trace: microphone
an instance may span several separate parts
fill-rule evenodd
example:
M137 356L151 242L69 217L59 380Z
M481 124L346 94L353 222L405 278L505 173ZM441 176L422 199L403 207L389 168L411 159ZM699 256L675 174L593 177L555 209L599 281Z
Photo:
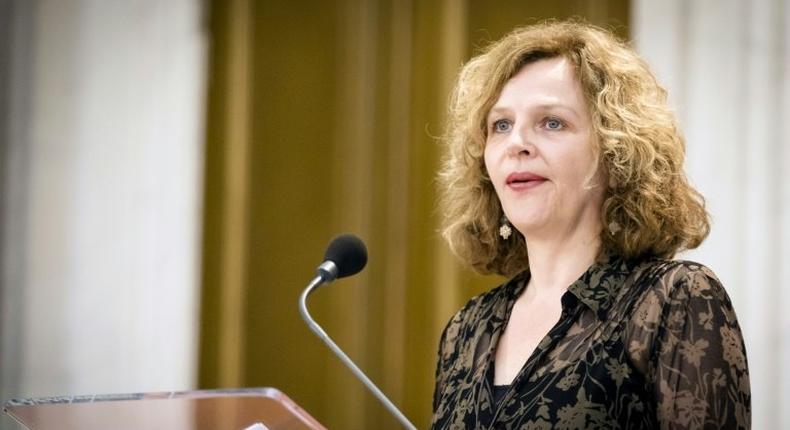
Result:
M395 417L406 429L415 430L417 429L405 416L335 343L309 314L306 304L308 296L321 285L330 283L337 279L353 275L361 271L367 263L367 251L363 242L355 236L348 234L343 234L332 240L325 253L324 262L319 265L316 276L301 293L299 300L299 309L302 317L308 326L330 349L379 400Z
M323 283L330 283L336 279L354 275L362 270L365 266L367 262L367 251L363 242L356 236L349 234L344 234L337 237L331 241L325 253L324 261L317 269L318 275L323 279Z

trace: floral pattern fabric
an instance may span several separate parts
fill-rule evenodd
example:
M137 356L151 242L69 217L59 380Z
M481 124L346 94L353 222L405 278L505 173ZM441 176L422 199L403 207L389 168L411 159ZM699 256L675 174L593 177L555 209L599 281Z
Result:
M691 262L652 259L636 262L609 256L589 268L563 295L561 317L528 359L499 404L494 402L493 363L497 342L506 325L514 303L527 286L529 274L524 272L503 285L472 299L449 322L441 336L433 406L432 429L653 429L750 429L750 385L744 342L730 299L716 277L707 267Z

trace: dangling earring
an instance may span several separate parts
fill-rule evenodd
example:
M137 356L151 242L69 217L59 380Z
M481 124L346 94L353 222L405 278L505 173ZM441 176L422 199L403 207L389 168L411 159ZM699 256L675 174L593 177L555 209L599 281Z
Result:
M499 229L499 235L505 240L506 240L510 237L512 233L512 229L508 220L504 214L500 220L501 224L501 225Z

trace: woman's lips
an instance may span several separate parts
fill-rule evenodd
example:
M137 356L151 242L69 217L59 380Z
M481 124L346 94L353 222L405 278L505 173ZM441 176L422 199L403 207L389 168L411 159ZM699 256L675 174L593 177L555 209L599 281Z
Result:
M529 190L539 186L548 180L544 177L530 172L516 172L509 175L506 180L507 187L517 191Z

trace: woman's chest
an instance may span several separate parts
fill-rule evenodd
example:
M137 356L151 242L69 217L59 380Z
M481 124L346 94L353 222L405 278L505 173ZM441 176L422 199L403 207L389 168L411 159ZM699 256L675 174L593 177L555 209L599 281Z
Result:
M447 424L436 428L452 428L457 425L466 428L539 428L543 426L563 428L637 428L649 426L654 416L650 390L643 376L632 364L620 335L621 331L601 325L573 324L564 331L550 332L524 365L499 404L495 404L493 398L493 366L491 354L478 356L477 365L456 367L449 378L458 382L453 389L442 394L442 404L446 413L436 424ZM482 349L476 340L470 339L468 346L478 351Z
M527 303L515 305L505 328L502 332L495 346L495 358L494 362L495 370L494 385L509 385L515 378L523 366L536 351L539 344L559 321L562 311L558 298L556 303Z

